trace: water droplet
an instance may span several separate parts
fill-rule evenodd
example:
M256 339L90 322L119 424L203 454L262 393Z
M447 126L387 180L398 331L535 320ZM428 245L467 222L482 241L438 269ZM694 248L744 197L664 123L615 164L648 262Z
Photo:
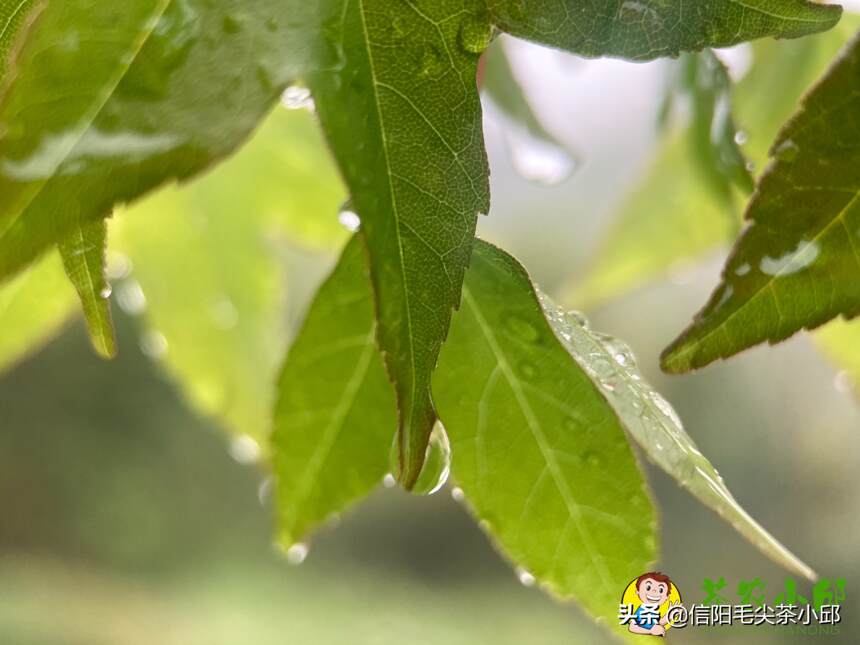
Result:
M420 71L421 75L432 78L436 78L449 69L448 64L439 49L434 45L430 43L425 43L420 55Z
M756 166L754 162L750 161L748 161L745 166L746 170L751 173L754 173L756 169Z
M518 370L521 376L526 379L530 380L534 378L537 374L537 370L535 366L531 363L527 361L521 361L518 365Z
M295 543L288 548L286 552L287 561L293 565L301 565L306 559L309 552L309 547L303 543Z
M464 491L459 487L455 487L451 489L451 496L455 501L460 502L464 501L465 497Z
M351 202L347 201L342 207L338 215L338 220L343 227L348 231L354 233L360 229L361 223L360 217L352 208Z
M459 42L464 51L473 54L481 54L489 45L492 39L492 26L486 16L471 16L465 19L461 25L459 33Z
M566 150L557 144L535 136L520 126L510 123L505 131L505 136L510 152L512 164L516 172L526 180L545 185L556 185L561 183L571 176L576 168L577 164L573 156Z
M315 105L310 90L303 86L297 85L293 85L286 88L282 94L281 99L281 104L286 108L292 110L298 110L302 109L310 111L314 111Z
M854 380L851 374L845 370L841 370L834 376L834 389L841 394L847 394L852 392L854 388Z
M114 251L108 251L106 274L108 279L113 281L117 281L125 279L131 274L133 266L131 260L124 254Z
M393 474L387 473L383 478L382 484L386 488L391 488L395 487L397 483L395 478Z
M102 299L109 299L112 293L112 288L110 284L107 284L106 286L101 289L100 294L99 294Z
M239 313L233 302L228 296L224 295L211 305L210 310L210 316L217 327L223 330L228 330L233 328L238 324L239 318Z
M511 314L505 318L505 327L513 334L522 340L529 342L534 342L540 337L540 333L535 325L525 318L517 314Z
M143 313L146 308L146 298L140 285L135 281L127 281L121 285L117 295L117 301L121 309L125 312L131 315L138 315Z
M581 327L585 329L589 329L589 323L585 315L579 311L573 310L568 310L565 315L570 319L570 321Z
M269 503L271 499L274 483L273 477L267 477L260 482L257 491L257 495L260 505L266 507Z
M241 23L235 16L227 15L223 19L222 24L222 28L225 34L232 35L238 33L241 29Z
M796 158L799 152L799 148L795 142L790 139L786 139L777 146L773 152L773 156L780 161L791 162Z
M420 474L411 492L422 495L432 495L441 489L447 481L450 473L451 455L451 449L447 434L441 422L437 422L431 434L425 457L425 461Z
M228 450L231 457L237 462L241 464L249 464L257 462L261 455L261 449L259 443L252 437L248 435L239 435L231 440Z
M535 578L530 572L525 569L521 567L516 567L516 574L519 581L523 586L530 587L534 586L536 582Z
M739 146L745 145L748 141L748 136L746 132L742 130L738 130L734 136L734 142Z
M158 359L162 358L167 354L168 348L168 342L165 336L160 332L156 330L147 330L142 336L140 343L140 348L143 354L148 357L154 359Z
M583 453L582 458L583 462L589 466L596 468L602 467L604 463L603 457L599 453L590 450Z

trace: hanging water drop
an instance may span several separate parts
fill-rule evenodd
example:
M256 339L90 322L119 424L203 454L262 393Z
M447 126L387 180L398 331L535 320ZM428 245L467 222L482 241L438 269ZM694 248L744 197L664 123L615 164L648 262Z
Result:
M734 136L734 141L736 145L741 146L745 145L748 141L748 136L746 132L742 130L738 130Z
M103 288L101 289L100 294L99 294L102 299L109 299L112 294L112 288L110 284L108 284Z
M459 487L455 487L451 489L451 498L458 502L461 502L465 500L465 495L463 490Z
M537 137L521 127L510 123L505 132L505 136L510 152L512 165L518 174L529 181L550 186L560 184L571 176L576 168L576 161L570 153L560 146L544 139Z
M261 448L258 442L252 437L248 435L241 435L234 438L231 442L228 450L231 457L237 462L241 464L250 464L258 461L261 455Z
M303 543L295 543L288 548L286 552L287 561L293 565L300 565L305 561L309 552L309 547Z
M308 88L298 85L293 85L286 88L281 97L281 104L286 108L292 110L297 110L304 109L310 111L315 110L315 105L310 91Z
M396 485L396 479L392 473L387 473L383 478L382 483L385 488L394 488Z
M361 223L360 217L352 208L351 202L347 201L341 208L338 214L338 221L348 232L355 233L360 229Z
M437 422L432 431L426 452L425 461L419 476L411 492L422 495L432 495L442 488L447 481L450 473L451 451L447 434L441 422Z
M536 582L534 575L522 567L516 567L516 574L519 581L523 586L530 587L534 586Z

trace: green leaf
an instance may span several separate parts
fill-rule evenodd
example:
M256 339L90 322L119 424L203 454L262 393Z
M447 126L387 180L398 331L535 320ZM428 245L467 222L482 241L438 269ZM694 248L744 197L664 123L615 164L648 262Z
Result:
M763 37L794 38L829 29L838 22L842 11L840 6L824 6L802 0L699 0L693 9L685 0L592 0L588 2L564 2L556 0L487 0L487 5L495 25L512 35L566 50L587 57L611 56L639 60L678 55L682 51L696 51L708 47L723 47Z
M45 0L0 0L0 88L3 83L10 66L14 61L14 55L23 37L38 14L44 8Z
M232 432L248 435L262 444L269 434L275 382L288 335L285 248L294 243L316 247L340 243L347 237L337 221L337 212L345 193L311 114L303 110L289 111L279 108L265 123L258 134L239 154L189 186L164 190L134 206L112 221L112 248L131 259L132 276L114 286L114 298L134 311L142 310L141 292L145 295L146 311L142 344L149 353L159 356L197 410L220 419Z
M684 131L672 133L658 152L644 180L635 186L621 206L616 220L595 252L593 263L584 278L574 282L563 300L582 308L591 308L663 277L675 267L688 264L725 245L738 227L726 215L725 206L704 190L698 164L690 156L690 141ZM803 92L826 67L858 22L854 16L847 16L837 28L826 34L791 42L762 41L755 44L752 68L733 92L736 118L749 138L743 150L758 168L766 161L768 148L782 123L790 116ZM735 211L736 221L740 221L740 213Z
M860 130L855 118L860 111L860 36L849 45L842 56L804 100L797 114L783 129L772 148L773 162L763 177L745 215L750 224L736 244L724 270L722 282L692 324L663 354L662 367L669 372L685 372L731 356L761 342L777 343L802 329L814 328L841 314L849 319L860 313Z
M290 350L279 381L273 444L274 469L277 485L279 541L286 549L304 539L310 530L333 514L339 513L380 484L389 467L389 453L397 427L396 408L393 390L376 347L372 292L360 238L356 235L345 249L337 266L318 292L297 337Z
M107 225L105 221L95 221L81 224L75 227L67 237L62 240L58 246L66 273L76 290L82 305L92 344L96 351L104 358L112 358L116 356L117 350L109 300L111 289L105 276L106 264Z
M462 309L456 314L434 378L433 394L453 448L452 473L474 512L508 557L561 597L574 597L593 615L616 619L619 594L635 571L646 571L656 556L656 518L649 494L620 422L597 385L565 349L544 316L538 298L523 268L511 257L487 243L477 242L464 288Z
M116 203L128 202L168 180L186 180L234 151L268 111L288 81L303 70L307 57L317 54L306 42L314 34L297 31L308 14L316 14L315 3L218 0L128 0L121 2L68 0L48 3L18 58L18 71L0 103L0 203L0 280L6 279L80 224L105 218Z
M472 506L507 553L561 593L577 595L593 613L602 614L607 607L590 605L584 589L598 588L603 602L617 592L616 578L630 577L636 558L654 551L641 541L651 535L649 506L639 474L624 441L622 426L656 464L776 562L796 573L812 578L815 574L754 521L733 498L715 469L695 446L669 403L642 379L629 348L620 341L592 331L578 314L566 314L533 288L523 268L508 255L484 243L478 243L466 280L463 309L456 315L434 381L434 396L453 447L452 472ZM590 539L573 530L584 514L600 539ZM608 568L607 580L600 580L601 559ZM629 529L611 528L621 518ZM605 546L608 550L595 559L594 553ZM579 577L590 566L590 576Z
M73 311L76 300L75 294L68 282L58 255L52 252L27 271L18 276L0 289L0 371L7 370L56 334Z
M398 405L399 480L410 489L419 475L435 417L429 390L431 374L450 323L451 310L458 305L463 275L470 257L477 215L489 211L488 172L482 137L480 104L475 79L479 54L488 45L492 29L481 15L479 1L347 0L343 18L343 64L337 70L308 76L322 124L345 179L367 243L378 321L378 339L390 377L394 382Z

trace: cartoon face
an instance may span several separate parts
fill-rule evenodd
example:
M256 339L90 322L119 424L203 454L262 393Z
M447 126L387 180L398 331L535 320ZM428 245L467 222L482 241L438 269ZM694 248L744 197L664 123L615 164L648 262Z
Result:
M659 605L665 602L668 598L670 590L668 583L662 582L652 578L647 578L641 581L637 589L637 595L644 604L655 605Z

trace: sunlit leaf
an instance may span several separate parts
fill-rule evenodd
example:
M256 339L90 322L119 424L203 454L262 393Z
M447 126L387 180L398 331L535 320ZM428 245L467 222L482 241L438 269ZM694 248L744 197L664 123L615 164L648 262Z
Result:
M133 312L146 312L142 344L145 351L163 361L197 409L222 421L230 430L262 440L268 436L278 364L287 340L284 243L291 240L320 246L327 235L333 244L347 237L337 222L337 211L344 198L344 190L326 153L313 119L309 112L277 109L253 140L235 157L188 187L166 189L113 218L111 248L128 256L134 269L130 277L114 285L114 299Z
M106 276L106 260L107 226L105 221L93 221L83 223L74 227L58 246L66 273L76 290L80 299L93 347L103 358L113 358L117 352L115 335L108 298L112 294Z
M17 59L17 74L0 101L0 280L6 279L79 223L105 218L115 204L130 201L167 180L189 178L235 150L272 106L288 81L303 69L304 58L316 53L306 40L314 38L314 32L301 33L305 19L316 12L316 3L214 0L130 0L94 3L90 0L65 0L48 3Z
M689 153L689 140L683 131L671 134L654 159L648 172L624 201L612 226L594 254L594 262L584 279L573 284L563 300L582 308L592 307L663 277L669 272L727 244L737 228L726 215L725 207L705 191L698 165ZM826 34L790 42L761 41L755 44L752 68L734 90L735 122L745 131L747 140L742 152L759 168L766 162L768 149L780 126L792 113L800 96L826 67L857 24L856 17L847 16L837 28ZM740 221L739 204L735 216Z
M74 290L68 282L58 255L52 252L25 272L0 288L0 372L7 369L35 350L57 333L74 310L76 299Z
M378 320L379 343L396 390L399 412L399 481L411 488L420 472L435 415L430 397L430 377L449 324L452 309L458 306L463 275L470 256L477 215L488 210L488 172L481 132L480 105L475 77L479 55L489 43L492 29L480 13L479 1L347 0L343 20L343 65L331 72L308 77L323 126L348 186L367 242Z
M318 292L297 337L290 350L280 378L273 439L273 459L277 488L279 541L286 549L303 539L312 528L333 514L337 514L378 485L389 468L389 453L397 425L394 393L376 346L372 294L362 242L356 236L346 248L335 270Z
M653 506L641 473L628 444L621 423L594 382L565 349L542 312L537 296L523 268L507 254L481 241L476 245L463 293L463 306L454 319L433 384L434 398L452 445L452 474L472 509L507 556L558 595L575 598L593 615L616 619L619 593L634 571L645 571L656 556L656 524Z
M636 60L644 60L677 55L682 51L694 51L709 47L723 47L767 36L793 38L828 29L838 23L842 7L821 5L803 0L698 0L693 7L685 0L592 0L588 2L562 2L555 0L536 0L528 3L521 0L486 0L494 25L515 36L563 49L588 57L612 56Z
M730 356L762 342L778 343L801 329L812 329L839 315L851 318L860 312L860 126L855 116L860 113L860 37L849 45L840 59L802 102L800 110L779 135L772 148L773 161L761 180L745 215L750 224L736 244L724 270L722 282L689 328L664 353L661 366L670 372L684 372Z

